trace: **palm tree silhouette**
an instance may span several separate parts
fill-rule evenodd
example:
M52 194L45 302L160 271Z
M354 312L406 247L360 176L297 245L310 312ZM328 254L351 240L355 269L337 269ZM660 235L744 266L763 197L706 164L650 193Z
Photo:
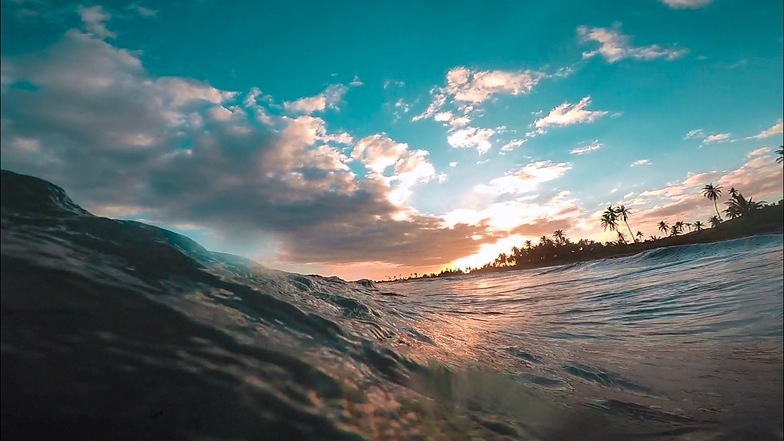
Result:
M695 231L697 231L698 232L703 230L704 228L704 224L700 221L698 220L693 223L693 224Z
M565 245L566 243L566 237L563 231L559 229L554 231L553 236L557 244L561 245Z
M718 185L713 186L713 182L705 185L702 189L702 195L714 202L714 205L718 218L721 219L721 216L717 207L717 201L721 195L721 191L722 187Z
M736 187L731 187L729 191L730 198L731 197L736 197L739 193L737 189L734 188Z
M729 205L730 203L734 201L734 200L727 202L728 206L729 207L723 211L728 218L733 220L742 216L742 214L737 205Z
M776 160L777 163L784 163L784 145L782 145L780 149L776 150L777 157Z
M680 234L680 230L679 229L676 223L676 225L672 225L670 228L670 236L673 237L677 236Z
M729 217L733 218L750 215L753 212L762 208L764 201L753 201L753 197L749 197L748 200L739 192L732 198L726 202L728 208L724 211Z
M715 228L719 226L722 222L722 221L719 217L715 216L711 216L708 220L711 225L712 228Z
M626 244L627 242L627 241L624 234L620 231L617 231L618 241L619 243L623 243Z
M615 211L612 207L608 207L602 215L600 221L600 223L604 230L610 229L612 231L617 231L617 215Z
M682 233L684 231L684 227L685 225L683 221L678 221L672 226L677 229L678 233Z
M633 240L636 242L636 239L634 239L634 234L631 229L628 222L628 217L631 213L631 210L627 209L624 205L620 205L620 206L615 208L614 210L619 218L624 221L628 229Z
M658 228L661 232L666 234L669 230L670 227L666 221L663 220L658 223Z

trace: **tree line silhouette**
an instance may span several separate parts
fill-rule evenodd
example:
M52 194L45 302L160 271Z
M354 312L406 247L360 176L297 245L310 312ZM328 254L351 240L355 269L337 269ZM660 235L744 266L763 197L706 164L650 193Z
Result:
M437 273L423 274L414 273L406 277L401 274L395 277L388 276L386 281L455 276L459 275L492 272L510 269L521 269L627 255L657 247L723 240L754 234L770 232L780 232L784 216L782 209L784 199L775 204L754 200L752 196L747 198L733 186L728 191L729 199L724 203L726 207L723 211L727 221L721 215L718 204L722 196L723 186L710 183L703 186L700 191L702 195L713 203L716 215L709 217L706 224L699 220L691 222L677 221L671 224L665 220L659 221L656 226L663 236L650 235L647 239L641 231L633 232L629 222L633 211L623 205L607 207L600 216L599 223L603 229L616 232L618 240L601 242L585 239L572 242L562 229L555 230L551 236L541 235L537 242L525 240L521 246L513 246L509 252L500 253L494 260L479 267L470 267L463 269L444 269ZM784 145L777 152L777 163L784 163ZM628 231L628 238L623 230Z

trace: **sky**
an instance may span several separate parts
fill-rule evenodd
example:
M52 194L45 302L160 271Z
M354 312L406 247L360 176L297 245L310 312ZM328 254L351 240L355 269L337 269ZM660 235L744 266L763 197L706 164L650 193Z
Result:
M213 250L242 255L283 271L374 279L484 264L513 246L562 229L570 239L614 240L614 234L601 229L598 216L608 205L626 205L632 230L654 236L659 220L707 223L715 208L698 190L709 182L723 187L734 187L757 200L775 202L782 198L782 168L774 159L782 140L782 1L767 0L485 1L268 2L166 1L73 3L47 0L2 0L1 56L2 70L0 150L3 169L37 176L62 186L75 201L97 215L139 220L183 233Z

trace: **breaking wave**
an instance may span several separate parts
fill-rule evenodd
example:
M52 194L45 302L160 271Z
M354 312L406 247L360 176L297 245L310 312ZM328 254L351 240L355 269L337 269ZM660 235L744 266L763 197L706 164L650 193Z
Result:
M516 271L487 276L386 284L280 272L236 256L209 251L184 236L137 222L95 218L68 198L61 188L39 179L2 171L2 436L6 439L215 439L630 439L782 439L782 236L761 236L720 243L656 249L635 256L544 270Z

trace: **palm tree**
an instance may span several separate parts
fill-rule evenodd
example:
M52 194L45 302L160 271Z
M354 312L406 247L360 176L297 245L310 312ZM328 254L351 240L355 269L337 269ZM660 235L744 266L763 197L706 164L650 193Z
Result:
M749 197L748 200L740 193L739 193L728 201L726 203L728 208L724 211L730 217L734 218L749 215L753 212L763 208L764 201L753 201L753 197Z
M673 237L678 236L680 233L680 231L676 224L670 227L670 236Z
M777 163L784 163L784 145L782 145L780 149L776 150L777 157L776 160Z
M608 207L602 215L600 219L600 223L604 230L610 229L612 231L617 231L617 215L615 211L612 207Z
M666 221L663 220L658 223L658 228L661 232L666 234L669 230L670 227Z
M697 231L698 232L703 230L704 228L704 224L700 221L698 220L693 223L693 224L695 231Z
M626 244L627 242L627 241L624 234L620 231L617 231L618 241L619 244L622 243Z
M631 213L631 210L628 209L623 205L615 208L614 210L619 218L624 221L628 229L633 240L636 242L636 239L634 239L634 234L631 229L628 222L628 217Z
M643 241L643 238L644 234L640 231L639 230L636 234L637 239L641 242Z
M738 206L734 205L730 205L727 209L724 210L725 215L730 219L734 220L735 219L742 216L742 214L739 209ZM728 205L734 200L726 202Z
M649 239L652 241L660 240L659 239L659 237L655 235L651 235L650 237L649 235Z
M678 221L672 226L677 229L678 233L682 233L684 230L685 223L682 221Z
M532 247L532 241L530 240L525 240L524 244L527 250L530 251Z
M709 183L704 186L702 190L702 195L714 202L714 206L718 217L720 220L721 218L719 211L717 207L717 201L721 195L721 191L722 187L718 185L713 186L713 183Z
M557 244L562 245L566 244L566 237L563 231L559 229L554 231L553 236Z
M738 195L739 193L737 189L734 188L736 187L731 187L729 191L729 193L730 197L734 197Z
M711 216L708 220L711 225L712 228L715 228L719 226L722 222L722 221L719 217L715 216Z

